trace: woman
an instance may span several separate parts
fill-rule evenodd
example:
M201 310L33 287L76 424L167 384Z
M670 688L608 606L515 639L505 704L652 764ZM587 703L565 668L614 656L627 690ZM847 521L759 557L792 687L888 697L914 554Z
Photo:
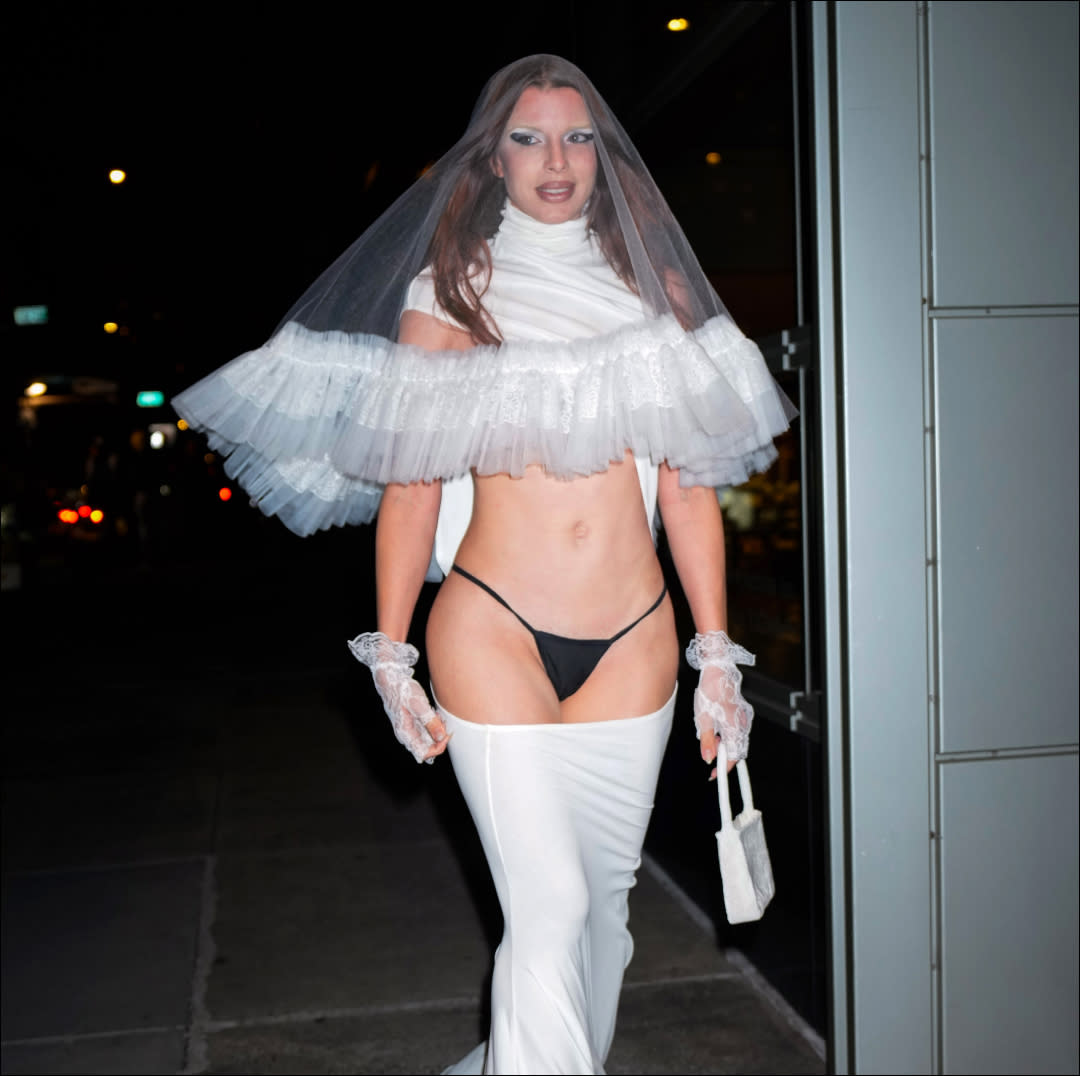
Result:
M733 327L631 144L583 73L563 59L540 55L511 64L489 81L463 139L319 280L268 344L190 389L176 403L181 414L209 436L264 511L277 513L298 532L369 518L379 498L376 551L378 629L349 643L371 670L396 734L420 761L448 750L487 855L506 921L492 985L490 1039L450 1072L601 1072L611 1041L622 974L632 952L626 911L674 706L678 654L673 615L653 541L656 505L699 633L686 654L701 676L694 704L703 760L713 762L720 734L732 763L745 755L752 711L740 697L737 665L754 659L726 637L723 528L714 486L735 483L772 460L772 439L794 412L765 371L759 352ZM405 641L433 550L444 579L428 620L427 651L436 711L411 675L418 653Z

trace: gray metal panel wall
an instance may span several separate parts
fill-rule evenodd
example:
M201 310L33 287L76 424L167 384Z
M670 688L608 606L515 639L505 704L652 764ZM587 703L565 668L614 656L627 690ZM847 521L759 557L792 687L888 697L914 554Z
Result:
M845 1073L851 1070L848 943L849 925L846 745L846 697L844 639L843 477L841 463L843 455L838 334L837 264L839 253L834 244L834 228L840 211L834 200L834 179L830 15L827 4L817 2L810 11L813 65L812 107L815 244L813 253L817 266L817 346L819 357L819 429L822 465L818 482L820 496L823 632L821 643L825 686L822 712L825 773L825 810L828 844L829 931L831 936L828 1059L831 1072Z
M985 306L1077 303L1078 295L1077 229L1078 225L1078 157L1077 4L1028 2L1018 3L931 3L930 8L930 56L934 230L934 303L939 306Z
M813 19L818 224L828 230L819 247L823 421L835 414L837 435L823 434L824 508L837 515L824 526L826 695L831 871L839 908L834 917L835 1070L872 1072L1076 1071L1077 945L1077 262L1076 3L815 3Z
M947 752L1018 748L1078 742L1078 636L1076 572L1080 528L1078 524L1078 323L1076 317L983 317L937 319L935 329L938 470L940 750Z
M1073 756L1021 757L944 765L941 774L942 830L942 945L943 1071L951 1073L1043 1073L1076 1071L1078 1045L1076 979L1078 872L1075 852L1080 836L1077 811L1078 759Z
M931 1013L927 750L929 745L924 468L922 261L918 111L913 107L918 37L915 5L842 3L835 6L835 150L838 211L837 291L842 313L839 337L843 438L847 683L848 842L852 903L849 929L852 1053L857 1072L930 1072L933 1051L925 1029Z
M1078 658L1078 270L1077 4L1071 3L933 3L928 5L924 82L929 106L927 209L932 235L930 364L934 399L933 537L936 681L939 700L932 786L937 802L936 918L940 952L936 1066L946 1073L1076 1071L1078 984L1077 930Z

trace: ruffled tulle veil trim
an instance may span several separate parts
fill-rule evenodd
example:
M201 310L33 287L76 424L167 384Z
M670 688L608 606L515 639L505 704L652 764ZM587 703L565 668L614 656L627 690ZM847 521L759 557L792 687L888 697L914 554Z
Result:
M565 479L601 472L627 452L680 468L684 485L733 485L768 466L775 456L772 439L786 428L794 410L772 380L757 348L724 315L687 334L670 315L625 326L603 335L566 342L519 341L462 352L430 352L375 336L313 331L289 322L264 347L241 356L189 388L172 402L190 426L207 434L212 449L227 457L226 470L267 514L276 514L297 534L373 519L384 484L451 478L468 473L521 475L530 464L540 464L553 476Z

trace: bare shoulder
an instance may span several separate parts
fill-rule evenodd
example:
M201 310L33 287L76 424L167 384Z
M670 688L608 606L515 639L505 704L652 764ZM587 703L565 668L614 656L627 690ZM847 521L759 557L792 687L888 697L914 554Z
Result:
M402 313L397 342L418 346L427 350L467 350L474 346L471 335L467 332L420 311L410 309Z

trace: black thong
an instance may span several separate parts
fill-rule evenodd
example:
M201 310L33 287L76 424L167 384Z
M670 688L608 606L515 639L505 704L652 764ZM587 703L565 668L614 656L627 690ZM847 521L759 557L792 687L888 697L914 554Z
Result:
M611 646L659 607L667 593L666 582L657 600L638 618L608 639L583 639L566 637L537 630L526 621L490 586L455 564L452 569L482 589L513 614L532 635L549 679L560 702L575 693L586 681Z

